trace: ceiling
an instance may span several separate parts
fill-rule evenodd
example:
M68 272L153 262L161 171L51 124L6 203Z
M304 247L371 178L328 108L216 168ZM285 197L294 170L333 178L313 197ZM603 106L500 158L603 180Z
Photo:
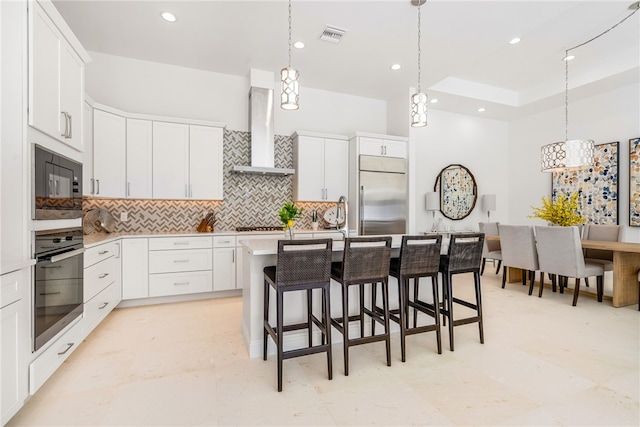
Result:
M605 31L631 13L632 0L578 1L480 1L429 0L422 7L422 90L440 101L431 108L507 120L564 104L565 72L565 49L578 45ZM251 68L278 73L287 63L287 1L247 1L241 0L175 1L53 0L54 4L86 49L92 51L247 77ZM302 40L307 46L303 49L292 49L292 67L300 69L300 86L387 100L408 94L408 87L417 87L417 8L408 0L353 0L331 1L294 0L292 4L293 41ZM640 81L640 16L640 12L598 39L572 51L576 58L569 62L570 101ZM339 43L333 44L318 39L326 24L348 30ZM167 23L159 16L162 11L170 11L178 17L175 23ZM398 72L389 69L394 62L404 66ZM517 36L523 41L511 46L509 41ZM486 107L486 112L478 113L478 107Z

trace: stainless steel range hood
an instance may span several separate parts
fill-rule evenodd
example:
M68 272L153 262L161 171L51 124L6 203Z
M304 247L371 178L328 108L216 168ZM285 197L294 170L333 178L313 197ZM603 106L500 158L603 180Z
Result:
M242 173L285 176L294 174L296 170L288 168L276 168L274 162L274 119L273 115L274 101L274 93L273 89L251 86L249 94L249 120L251 136L251 166L246 166L234 165L233 172L238 173Z

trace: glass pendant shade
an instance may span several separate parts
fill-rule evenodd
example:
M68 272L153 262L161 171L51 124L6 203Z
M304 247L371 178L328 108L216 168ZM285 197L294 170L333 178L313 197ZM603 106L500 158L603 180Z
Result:
M411 127L422 127L427 126L427 110L428 98L426 94L418 92L411 96Z
M594 140L568 140L563 142L558 142L546 145L541 148L541 168L542 172L555 172L570 169L579 169L588 167L594 164Z
M297 110L299 107L299 84L298 80L299 76L298 70L291 68L283 68L281 71L281 108L287 110Z

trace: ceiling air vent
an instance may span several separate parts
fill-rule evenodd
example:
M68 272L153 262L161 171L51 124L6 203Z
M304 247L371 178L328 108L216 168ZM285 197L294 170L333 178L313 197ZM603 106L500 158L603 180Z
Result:
M320 36L320 40L330 42L335 44L339 43L343 35L345 34L346 30L340 28L327 25Z

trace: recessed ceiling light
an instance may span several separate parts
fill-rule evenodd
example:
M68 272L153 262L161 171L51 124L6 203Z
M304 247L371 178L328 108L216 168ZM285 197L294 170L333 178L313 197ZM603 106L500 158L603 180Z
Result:
M482 112L486 111L486 108L485 107L481 107L476 111L481 112Z
M520 42L522 40L518 37L514 37L514 38L510 40L509 44L514 45Z
M305 46L304 42L300 41L298 41L294 43L293 46L298 49L303 49Z
M176 20L176 16L169 12L163 12L161 15L163 19L167 21L168 22L175 22Z
M433 104L438 103L438 99L436 98L434 98L430 100L430 104L431 103Z
M399 64L393 64L390 66L391 70L392 70L396 71L401 69L403 67Z
M565 61L569 61L574 59L576 57L573 55L568 55L562 59Z

